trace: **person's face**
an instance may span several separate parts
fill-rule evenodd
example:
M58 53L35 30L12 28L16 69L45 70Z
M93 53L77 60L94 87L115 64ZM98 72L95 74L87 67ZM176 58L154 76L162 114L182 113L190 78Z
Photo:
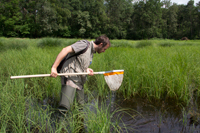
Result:
M105 52L107 48L108 49L109 48L109 44L107 44L107 45L103 47L103 43L100 43L98 46L97 51L96 52L100 54L101 53Z

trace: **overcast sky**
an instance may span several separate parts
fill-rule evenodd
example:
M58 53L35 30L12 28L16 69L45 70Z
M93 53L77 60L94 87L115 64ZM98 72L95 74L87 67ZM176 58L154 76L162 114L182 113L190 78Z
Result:
M190 1L188 0L171 0L172 3L177 3L178 5L182 4L187 5L187 3ZM194 4L196 7L196 2L197 4L200 0L194 0Z

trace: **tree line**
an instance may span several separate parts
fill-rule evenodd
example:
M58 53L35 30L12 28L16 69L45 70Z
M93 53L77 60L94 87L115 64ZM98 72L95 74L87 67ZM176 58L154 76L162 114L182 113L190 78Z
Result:
M141 1L125 0L0 0L0 36L11 37L26 37L31 38L48 37L81 38L94 38L102 34L106 34L110 39L133 39L137 40L142 39L158 38L175 39L180 39L183 37L187 37L190 39L200 39L200 2L196 3L192 0L188 1L187 5L179 5L175 3L171 3L170 0L145 0Z

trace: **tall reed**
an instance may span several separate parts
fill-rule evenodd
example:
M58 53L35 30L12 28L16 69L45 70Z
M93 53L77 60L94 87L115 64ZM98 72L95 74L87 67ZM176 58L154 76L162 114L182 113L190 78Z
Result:
M181 45L176 45L172 47L161 47L157 46L147 47L143 47L142 49L132 48L126 48L122 47L118 48L116 47L112 47L103 54L101 55L95 55L93 63L91 67L97 71L102 70L124 69L125 71L123 83L119 90L117 92L127 98L136 95L140 95L144 97L151 98L161 99L166 98L174 98L178 100L186 102L190 99L189 92L189 86L194 83L199 95L199 88L198 90L199 83L200 59L199 55L200 45ZM91 77L91 82L87 83L93 85L91 88L98 89L99 87L93 86L94 80L97 82L97 86L99 85L103 85L102 80L100 76L96 76L95 78ZM109 90L108 87L104 89ZM100 88L99 91L103 91Z
M121 43L120 40L113 40L114 45L102 54L95 54L91 67L95 71L104 71L118 69L124 69L125 71L124 77L122 85L116 93L123 96L125 99L138 95L148 99L164 99L173 98L186 103L190 100L190 91L191 85L197 97L199 97L200 69L200 58L199 54L200 48L199 41L184 41L166 40L171 43L170 47L164 47L158 44L164 44L164 40L149 40L151 45L147 47L143 45L143 47L137 48L139 41L130 41L124 44L125 40ZM67 46L76 41L76 39L62 39L58 41L60 45L53 46L49 47L48 44L42 45L38 43L42 43L41 39L28 39L0 38L0 46L3 50L0 53L0 107L0 120L1 132L24 132L39 131L44 132L48 130L55 130L51 125L55 122L51 119L53 111L51 114L52 107L48 106L44 109L38 105L33 108L30 108L32 102L27 102L27 99L34 99L42 101L47 97L52 97L55 103L58 103L60 92L60 78L52 78L48 77L42 78L17 79L13 80L9 79L9 76L20 75L51 73L51 67L56 57L63 47ZM87 116L93 121L96 121L96 125L90 121L86 121L86 125L91 128L92 131L100 127L97 127L97 123L101 124L101 131L108 131L110 127L115 127L116 131L122 130L110 121L110 119L114 115L109 113L108 109L104 108L98 110L100 113L91 113L91 116ZM98 92L98 95L105 98L110 92L102 74L89 77L88 81L85 85L85 91L87 94L94 90ZM56 121L55 131L62 132L64 125L60 124ZM80 121L73 121L77 128L69 130L79 131L79 125ZM52 46L56 41L52 39ZM80 114L75 111L71 114ZM108 125L103 125L103 121Z

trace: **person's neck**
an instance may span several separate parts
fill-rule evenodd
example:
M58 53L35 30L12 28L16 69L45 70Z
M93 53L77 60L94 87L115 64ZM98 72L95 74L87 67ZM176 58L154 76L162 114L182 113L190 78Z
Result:
M96 50L98 46L99 45L96 45L93 41L93 46L95 50L96 52Z

